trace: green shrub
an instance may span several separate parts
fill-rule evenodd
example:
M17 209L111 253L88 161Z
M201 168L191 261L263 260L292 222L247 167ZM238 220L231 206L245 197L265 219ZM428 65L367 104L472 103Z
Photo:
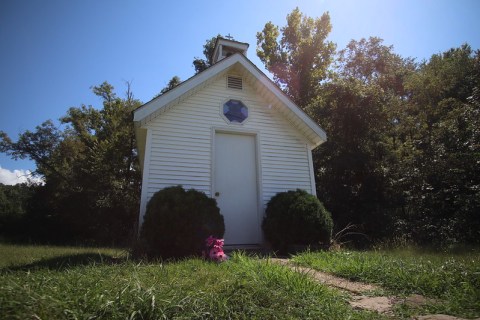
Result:
M316 197L303 190L298 189L295 191L291 191L279 193L272 198L267 205L266 214L262 226L266 237L275 250L286 251L289 245L317 245L320 243L329 243L331 237L333 222L330 214Z
M224 221L215 200L208 197L203 193L193 189L186 191L180 186L166 188L155 193L148 203L146 212L140 234L140 241L143 253L152 258L177 258L200 255L205 243L205 239L211 235L222 239L224 232Z

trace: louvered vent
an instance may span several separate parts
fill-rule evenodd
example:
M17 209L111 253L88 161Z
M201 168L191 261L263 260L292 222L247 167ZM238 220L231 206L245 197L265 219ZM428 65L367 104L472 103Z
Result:
M243 86L243 82L241 77L233 76L227 76L227 87L231 89L235 89L242 90Z

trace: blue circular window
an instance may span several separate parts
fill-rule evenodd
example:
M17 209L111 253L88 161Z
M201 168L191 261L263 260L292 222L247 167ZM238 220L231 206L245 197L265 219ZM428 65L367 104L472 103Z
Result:
M247 119L248 115L248 108L239 100L232 100L234 99L227 101L223 106L223 113L224 115L230 122L235 123L241 123L245 121Z

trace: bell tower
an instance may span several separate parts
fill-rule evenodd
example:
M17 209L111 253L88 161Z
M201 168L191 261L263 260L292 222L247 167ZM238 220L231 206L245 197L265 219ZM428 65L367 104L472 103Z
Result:
M229 39L219 37L216 40L212 60L213 64L214 64L223 59L231 55L236 53L240 53L246 56L249 45L250 44L246 43L239 42Z

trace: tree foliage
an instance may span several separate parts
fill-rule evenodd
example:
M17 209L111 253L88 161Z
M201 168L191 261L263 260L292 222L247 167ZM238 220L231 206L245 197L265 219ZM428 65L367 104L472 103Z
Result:
M221 36L219 33L218 35L206 40L206 41L203 47L203 52L204 58L201 58L195 57L193 61L193 65L195 69L195 73L197 74L203 71L209 67L213 65L213 55L215 47L216 39Z
M478 102L478 91L480 87L480 51L474 52L467 44L433 56L423 64L405 82L409 95L406 107L398 117L397 144L395 150L399 158L399 162L395 184L403 193L405 204L398 222L402 232L408 232L421 241L427 242L433 239L441 239L446 242L478 242L480 234L480 171L479 167L480 155L480 110Z
M171 90L177 86L182 82L180 78L177 76L175 76L171 78L168 83L158 94L153 97L154 99L158 97Z
M63 179L67 179L57 169L53 163L54 151L59 145L63 134L59 131L51 120L47 120L40 125L36 127L36 131L32 132L28 130L21 134L17 142L13 142L5 132L0 131L0 152L6 153L9 156L16 160L27 158L36 162L37 166L36 172L43 175L48 173L55 174Z
M391 206L395 206L396 196L390 185L389 174L392 167L397 161L392 152L390 132L395 128L392 112L402 106L404 93L403 82L407 75L414 71L414 63L409 59L403 59L394 53L392 47L385 46L379 38L371 38L358 41L352 40L339 54L336 67L336 74L331 81L322 84L320 94L307 110L313 118L319 122L328 133L329 140L314 152L314 161L317 169L316 173L318 193L327 206L331 210L337 226L341 229L351 223L363 226L362 231L372 237L383 237L393 232Z
M22 223L28 213L28 207L34 193L39 186L32 184L22 183L24 184L10 185L4 185L0 183L0 234L9 239L18 240L23 231L22 229L25 227Z
M331 28L328 12L316 19L305 16L296 8L287 17L287 25L281 29L270 22L257 35L257 54L278 85L315 120L326 130L329 139L313 152L318 196L331 212L338 231L353 222L372 240L397 236L405 237L420 243L440 244L462 242L479 242L480 236L479 114L480 60L479 50L473 51L467 44L435 55L420 64L396 54L392 46L384 45L382 39L374 37L352 41L334 57L334 45L326 40Z
M125 242L131 234L136 220L139 198L140 179L131 111L140 105L139 101L134 99L129 87L125 98L120 98L115 94L113 86L105 82L93 88L93 92L103 100L103 106L100 110L86 105L70 108L65 116L59 120L64 130L60 129L50 120L37 127L34 132L26 131L20 134L18 139L15 143L5 133L1 132L0 150L15 158L29 158L37 163L36 173L44 176L45 184L38 189L31 204L31 221L35 220L41 227L50 231L37 236L49 241L73 242L77 241L108 244Z
M317 166L318 193L332 212L335 221L340 228L352 222L363 226L363 231L374 238L388 237L393 234L409 238L420 243L434 243L477 242L480 230L479 220L480 178L478 167L478 111L475 94L479 85L478 56L466 45L435 56L419 65L415 65L411 59L404 59L393 53L393 48L384 46L378 38L351 42L339 55L336 79L323 85L318 104L309 110L318 121L322 123L328 132L329 140L315 152L314 160Z
M314 19L303 15L297 7L287 17L287 25L280 29L271 22L266 23L262 32L257 32L257 54L269 72L273 74L274 80L294 102L303 107L310 103L318 95L319 84L328 78L330 66L336 46L330 41L326 41L332 27L329 14L325 13L319 18Z

